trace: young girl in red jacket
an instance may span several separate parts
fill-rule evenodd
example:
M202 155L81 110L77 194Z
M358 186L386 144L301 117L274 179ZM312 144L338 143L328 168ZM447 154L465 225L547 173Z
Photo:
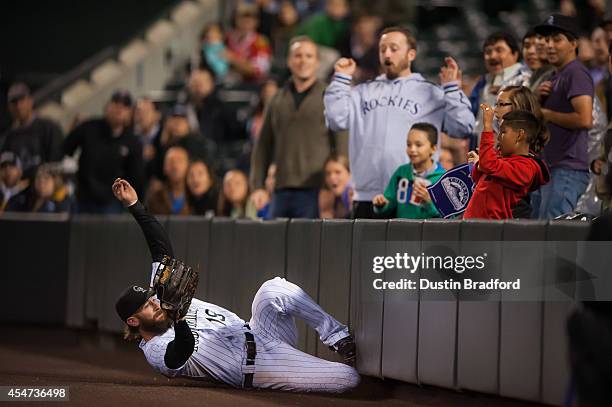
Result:
M494 110L484 103L479 106L483 111L483 130L480 143L479 160L472 172L472 178L476 184L474 193L463 216L464 219L511 219L514 206L525 196L550 180L550 174L548 168L531 150L538 150L542 148L546 140L544 124L539 121L531 112L523 110L515 110L508 113L503 116L496 148L493 127Z

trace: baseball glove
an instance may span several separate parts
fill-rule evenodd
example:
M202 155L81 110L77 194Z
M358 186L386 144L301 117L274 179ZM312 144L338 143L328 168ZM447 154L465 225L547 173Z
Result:
M177 322L186 315L197 287L199 277L198 272L191 267L186 265L179 260L164 256L156 272L153 282L153 290L160 302L160 306L165 310L169 318Z

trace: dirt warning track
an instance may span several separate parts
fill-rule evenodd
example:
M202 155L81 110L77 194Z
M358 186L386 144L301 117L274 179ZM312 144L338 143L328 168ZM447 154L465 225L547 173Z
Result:
M357 390L349 394L337 395L287 393L275 391L249 390L237 390L220 384L183 379L168 379L154 372L146 362L136 344L123 342L115 335L100 334L62 329L19 327L7 327L0 337L0 385L31 386L70 386L70 401L67 405L88 407L107 406L138 406L142 405L247 407L292 406L316 407L329 406L365 406L434 407L448 406L457 407L488 407L492 406L513 407L526 407L539 405L473 393L462 393L430 387L421 387L388 380L384 381L365 377ZM62 406L62 402L19 402L18 406L41 406L45 405Z

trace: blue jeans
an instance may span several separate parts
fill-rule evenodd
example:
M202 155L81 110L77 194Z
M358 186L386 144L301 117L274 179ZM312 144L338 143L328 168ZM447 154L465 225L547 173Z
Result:
M585 191L589 181L589 171L572 170L563 168L555 168L551 170L551 180L550 182L531 194L531 201L533 209L532 218L537 219L551 219L564 214L573 212L577 204L578 199Z
M280 189L275 191L272 198L272 202L270 210L272 218L310 218L314 219L319 217L319 206L318 202L319 188L299 189L295 189Z

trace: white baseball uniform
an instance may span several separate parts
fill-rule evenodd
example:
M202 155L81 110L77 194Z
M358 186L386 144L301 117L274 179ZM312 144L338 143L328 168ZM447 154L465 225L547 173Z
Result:
M295 348L297 341L296 317L303 319L318 332L323 343L330 346L349 335L348 328L329 315L302 289L280 277L264 282L255 296L252 306L252 316L248 326L237 315L216 305L193 299L186 320L195 339L194 351L185 364L177 369L169 369L163 360L168 344L174 339L175 333L172 327L164 333L140 344L148 362L159 372L169 377L184 376L195 378L212 378L236 387L242 387L245 373L254 373L252 387L297 391L342 392L356 387L361 378L355 369L345 364L327 361L305 353ZM254 336L257 350L254 366L246 366L246 347L245 332L249 331L249 325Z
M277 277L264 283L257 292L252 305L252 317L248 325L235 314L216 305L193 299L185 319L176 325L180 330L179 343L184 345L185 335L190 341L188 327L193 337L193 350L181 367L171 368L166 365L166 354L176 355L175 327L171 327L164 333L139 344L147 360L157 371L169 377L182 376L194 378L212 378L235 387L250 387L301 391L342 392L355 387L361 379L356 370L348 365L324 360L307 354L296 349L297 339L295 317L303 319L318 332L323 343L330 346L349 335L348 328L329 315L301 288L281 278ZM159 263L165 255L173 257L173 249L167 234L159 222L138 201L127 207L143 231L153 258L151 284ZM254 338L256 353L251 345ZM168 352L170 342L174 351ZM184 360L179 358L177 364Z

